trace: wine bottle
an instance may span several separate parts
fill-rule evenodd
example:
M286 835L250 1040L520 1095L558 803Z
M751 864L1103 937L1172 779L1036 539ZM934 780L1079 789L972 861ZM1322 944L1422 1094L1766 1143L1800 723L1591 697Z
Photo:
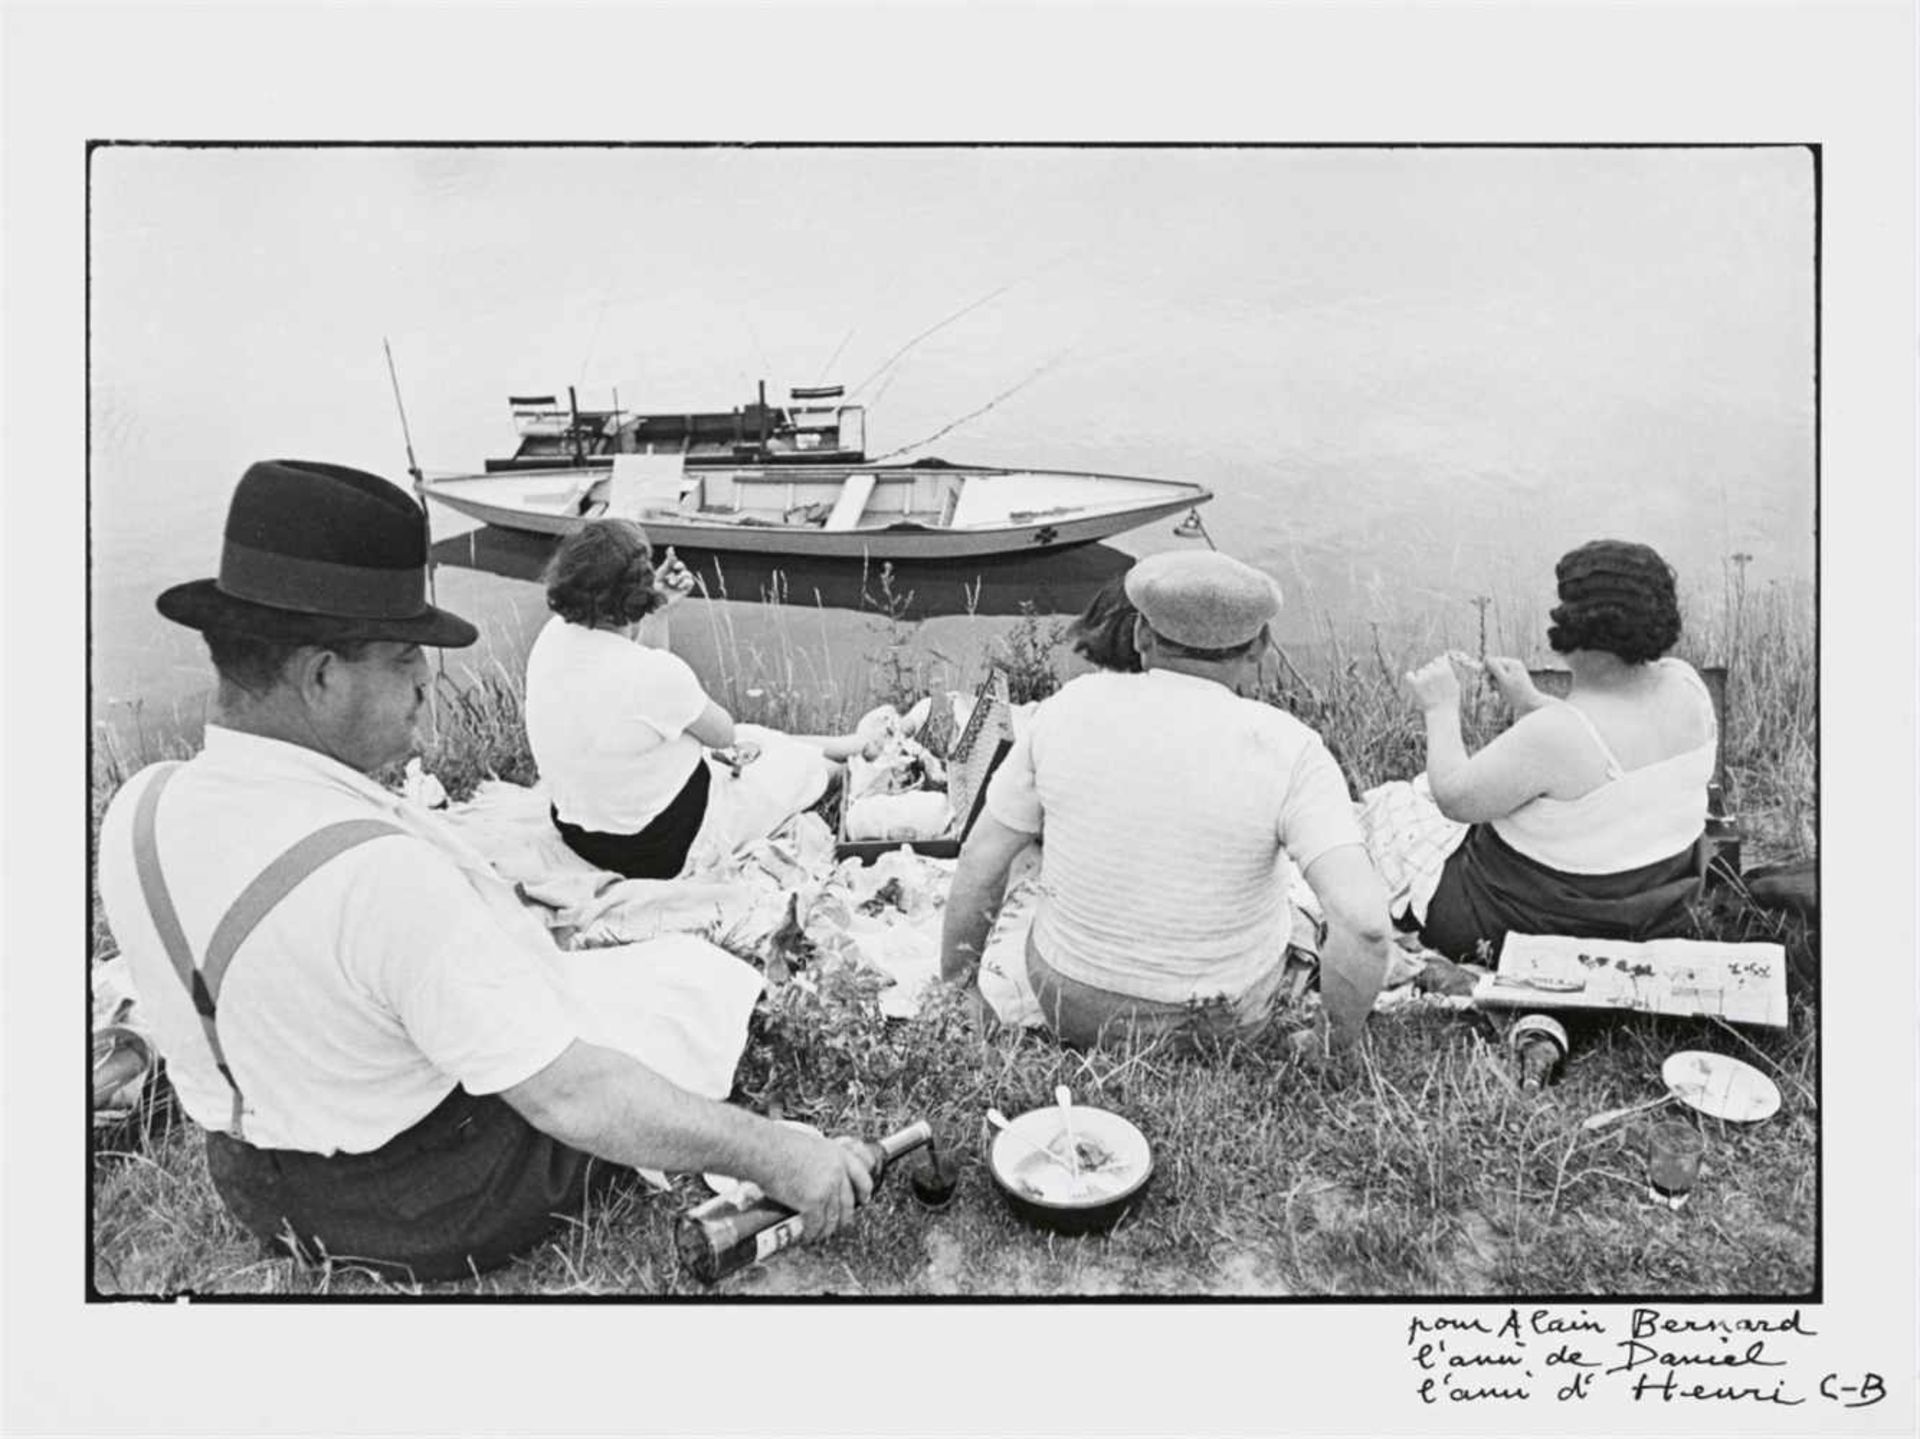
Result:
M1509 1034L1509 1043L1518 1058L1520 1071L1519 1086L1523 1092L1532 1093L1542 1089L1556 1076L1569 1047L1568 1036L1563 1026L1549 1016L1532 1013L1516 1022Z
M685 1212L676 1223L676 1247L682 1266L700 1282L709 1284L777 1253L801 1239L805 1222L800 1214L765 1195L757 1185L745 1181L732 1190L718 1195ZM875 1191L892 1163L933 1141L931 1126L923 1119L877 1141L864 1141L859 1148L870 1166Z

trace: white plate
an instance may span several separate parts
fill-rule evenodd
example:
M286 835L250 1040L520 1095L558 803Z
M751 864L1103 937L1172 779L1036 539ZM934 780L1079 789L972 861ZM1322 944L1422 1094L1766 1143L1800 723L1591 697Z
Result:
M1756 1122L1777 1113L1782 1100L1777 1086L1756 1068L1731 1056L1700 1051L1681 1051L1666 1059L1661 1073L1668 1086L1690 1107L1717 1118L1744 1123Z
M701 1177L703 1181L716 1195L728 1193L739 1187L743 1182L731 1177L716 1173L702 1173ZM821 1136L821 1131L816 1127L800 1121L782 1119L776 1122L786 1127Z

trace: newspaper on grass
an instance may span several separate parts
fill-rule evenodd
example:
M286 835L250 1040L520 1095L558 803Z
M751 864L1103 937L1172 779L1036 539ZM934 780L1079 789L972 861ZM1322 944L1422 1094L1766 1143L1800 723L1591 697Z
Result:
M1730 1022L1784 1028L1788 1024L1785 949L1770 941L1737 943L1676 939L1637 942L1509 933L1504 943L1496 970L1478 982L1472 998L1478 1006L1609 1009L1677 1016L1717 1017Z

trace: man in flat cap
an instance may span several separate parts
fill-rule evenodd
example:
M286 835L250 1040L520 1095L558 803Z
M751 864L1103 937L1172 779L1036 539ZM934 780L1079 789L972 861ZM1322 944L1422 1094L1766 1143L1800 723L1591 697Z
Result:
M942 977L971 984L1014 857L1037 835L1042 839L1040 893L1026 951L1027 973L1046 1019L1062 1040L1084 1046L1166 1034L1184 1043L1202 1035L1255 1034L1266 1026L1282 984L1290 929L1289 882L1297 865L1324 911L1322 1040L1340 1051L1358 1040L1388 964L1390 933L1386 894L1369 861L1344 778L1319 736L1292 715L1236 693L1256 675L1280 601L1277 586L1261 571L1213 551L1180 551L1142 559L1125 579L1144 672L1081 675L1041 704L989 784L983 810L961 854L945 914Z
M178 585L158 597L162 614L204 633L218 680L217 714L195 759L146 767L116 794L100 832L100 896L183 1107L206 1131L209 1174L229 1211L259 1238L421 1280L457 1277L506 1262L557 1228L588 1192L590 1162L740 1175L801 1212L807 1237L830 1234L872 1189L867 1163L848 1146L775 1124L706 1096L727 1094L759 976L714 947L678 938L701 979L664 1005L648 1062L581 1038L590 1015L561 980L554 945L498 876L440 822L368 777L411 752L428 686L424 648L471 645L474 626L426 602L427 524L420 506L388 481L348 468L303 461L267 461L249 468L232 496L218 578ZM626 966L643 986L651 965Z

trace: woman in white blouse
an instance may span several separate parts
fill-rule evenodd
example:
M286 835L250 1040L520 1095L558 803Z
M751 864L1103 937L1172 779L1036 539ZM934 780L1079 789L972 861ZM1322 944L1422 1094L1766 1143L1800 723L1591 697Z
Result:
M764 835L820 799L831 777L830 762L862 752L867 736L795 737L736 722L704 689L686 661L640 638L649 617L692 587L692 577L671 553L657 570L643 529L629 520L603 519L589 522L563 540L546 568L547 600L553 615L528 653L525 708L530 748L551 797L554 823L571 850L600 867L634 878L675 878L701 853L730 849Z

